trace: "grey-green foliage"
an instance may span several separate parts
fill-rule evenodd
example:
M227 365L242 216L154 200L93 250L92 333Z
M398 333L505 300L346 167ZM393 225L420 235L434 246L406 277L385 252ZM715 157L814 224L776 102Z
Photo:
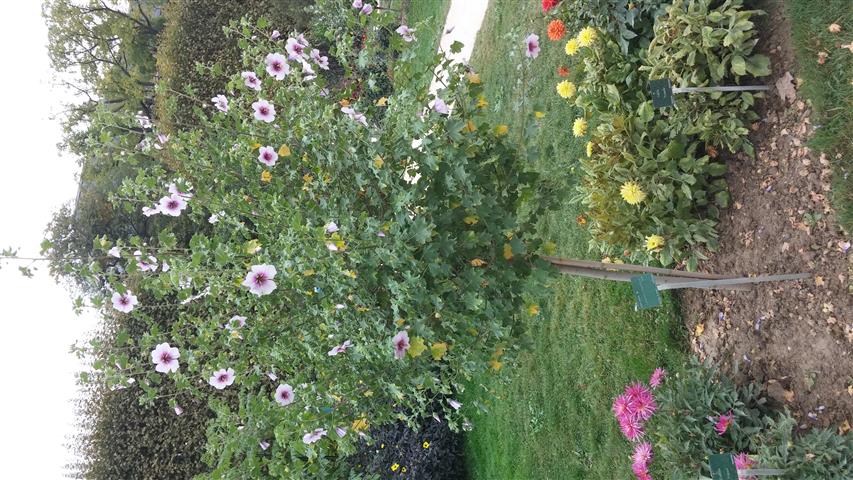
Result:
M832 429L815 429L802 436L795 436L797 422L789 416L784 416L772 423L772 428L760 434L757 461L763 467L784 469L786 471L782 478L804 480L840 480L853 478L853 436L849 435L840 436Z

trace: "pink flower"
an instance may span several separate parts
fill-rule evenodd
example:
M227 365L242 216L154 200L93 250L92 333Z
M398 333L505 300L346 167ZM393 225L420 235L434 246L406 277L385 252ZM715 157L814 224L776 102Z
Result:
M259 446L262 450L266 451L270 446L271 445L270 443L265 441L261 441L260 443L259 441Z
M666 375L666 371L661 368L656 368L650 378L649 383L652 388L656 388L660 386L662 382Z
M619 419L620 429L627 439L631 441L636 441L645 435L645 433L639 420L631 417L624 417Z
M178 405L175 405L174 410L176 415L179 416L184 412L183 408Z
M405 42L411 42L415 39L414 35L415 29L410 28L406 25L402 25L394 31L399 34Z
M633 412L640 420L644 421L650 419L656 410L657 405L653 397L649 392L636 398L633 403Z
M756 462L750 458L748 454L741 452L733 457L736 469L739 471L751 469L756 465ZM757 477L753 476L746 477L739 474L739 478L743 480L756 480Z
M213 373L213 374L209 379L209 384L215 388L221 390L233 384L235 377L235 371L231 368L226 369L221 369Z
M447 105L441 98L436 98L433 103L432 108L435 112L446 115L450 113L449 107Z
M220 111L227 114L229 108L227 96L226 98L222 93L211 99L215 107Z
M301 33L297 35L296 39L301 45L305 47L309 47L311 45L310 44L304 35L304 34Z
M462 406L463 404L453 399L448 399L448 403L453 409L458 411Z
M270 167L274 166L278 158L278 155L275 150L272 146L263 146L265 147L260 147L259 152L258 160L262 163Z
M316 77L316 73L311 66L309 62L302 60L302 68L303 80L308 81L312 80Z
M635 446L633 456L632 454L633 465L641 465L645 467L651 462L653 455L652 449L652 445L648 442L643 442Z
M733 423L734 417L730 410L727 414L723 414L719 416L714 425L714 429L718 435L723 435L727 430L732 423Z
M346 114L353 120L363 125L364 126L368 126L365 115L356 111L350 107L342 107L341 112Z
M142 255L140 250L136 250L133 254L135 259L137 260L137 266L139 270L143 272L152 271L156 271L158 267L157 262L157 258L149 255L145 261L141 257Z
M173 195L162 197L158 204L159 211L163 214L176 217L180 215L183 210L187 208L187 202L181 195Z
M275 381L278 379L277 375L273 372L269 372L266 374L270 380Z
M617 419L628 418L634 415L634 406L632 401L628 395L624 394L616 397L613 402L612 406L612 410Z
M130 290L127 290L123 295L115 291L112 296L112 304L115 309L123 313L128 313L134 309L134 306L138 304L138 300L136 296L132 294Z
M118 246L114 246L107 252L109 256L111 256L117 258L121 258L121 254L120 250Z
M161 133L157 135L158 142L162 145L168 142L170 137L170 135Z
M153 208L149 207L144 207L142 208L142 212L144 216L149 217L153 215L159 214L160 212L159 208L155 205Z
M283 80L286 75L290 73L290 67L285 57L279 53L271 53L266 56L266 70L268 74L278 80ZM291 38L287 41L290 42Z
M331 234L336 232L339 231L339 228L335 222L330 222L325 226L325 230L327 234Z
M173 195L177 195L188 201L190 199L193 197L193 194L189 192L184 192L180 191L175 183L171 183L168 187L169 193ZM190 186L189 190L193 189Z
M393 337L392 342L395 354L395 358L400 359L404 358L406 352L410 347L408 334L405 330L399 332Z
M261 81L254 72L248 71L241 72L241 76L244 80L245 86L249 88L257 91L261 91Z
M293 38L288 38L286 43L285 48L288 54L288 60L298 60L305 56L305 45L301 44L297 39Z
M632 465L632 470L638 480L651 480L651 476L649 474L647 465L643 464L636 464L636 463Z
M231 318L225 326L225 328L229 330L233 330L245 327L247 318L244 316L235 315L231 317Z
M354 0L352 4L352 8L354 9L358 9L360 10L363 6L363 0Z
M540 49L539 43L539 39L538 35L534 34L530 34L525 40L526 45L526 49L525 53L527 57L531 58L535 58L539 55Z
M312 432L306 433L303 437L303 442L309 445L318 441L327 434L326 430L322 428L317 428Z
M352 347L352 342L349 340L347 340L340 345L336 346L328 352L328 356L335 356L341 353L344 353L348 348Z
M278 403L282 406L286 406L294 402L294 394L292 386L288 384L280 384L277 388L274 396L277 403Z
M274 266L266 264L252 266L250 272L247 273L242 285L248 288L251 293L258 296L262 296L270 293L275 290L277 285L273 280L277 272Z
M312 49L310 56L313 61L317 64L319 68L325 70L329 70L329 61L327 56L321 56L320 51L316 49Z
M370 15L373 11L373 7L370 3L365 3L362 8L361 7L360 13L366 15Z
M624 392L632 402L635 402L638 398L650 395L649 389L643 384L639 382L636 382L626 387L625 392Z
M270 36L271 40L277 40L281 35L279 31L274 29Z
M155 365L155 371L162 373L176 372L179 367L178 359L180 355L179 349L175 347L171 347L168 343L160 343L150 353L152 361Z
M272 123L275 119L276 112L274 106L265 100L261 99L251 104L254 111L254 117L256 120L263 121L267 123Z
M344 427L336 427L335 430L336 434L341 438L343 438L347 433L347 429Z

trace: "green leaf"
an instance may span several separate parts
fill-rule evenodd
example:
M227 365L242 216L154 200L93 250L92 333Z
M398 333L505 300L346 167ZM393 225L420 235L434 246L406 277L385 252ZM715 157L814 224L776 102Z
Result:
M739 55L734 55L731 60L731 68L732 72L739 76L746 75L746 63L744 58Z
M771 75L770 61L769 57L760 54L756 54L748 58L746 62L746 69L752 76L759 77Z

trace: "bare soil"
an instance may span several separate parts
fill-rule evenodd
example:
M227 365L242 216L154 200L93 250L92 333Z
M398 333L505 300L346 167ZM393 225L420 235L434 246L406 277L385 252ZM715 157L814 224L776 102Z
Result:
M691 290L682 293L682 307L691 335L692 348L702 359L709 358L740 380L753 380L764 384L772 397L792 410L802 429L818 426L848 430L853 422L853 286L850 281L853 270L853 249L849 248L851 237L840 230L830 203L830 159L807 147L809 137L819 126L812 123L810 105L792 89L784 100L774 88L759 107L762 119L753 126L752 141L757 151L755 160L741 154L729 159L728 179L733 204L723 215L719 225L720 247L701 268L708 272L746 276L806 272L814 276L798 282L762 284L747 292ZM771 58L774 68L772 82L785 78L788 71L796 79L796 66L790 42L790 27L781 1L769 1L769 18L763 27L762 48Z

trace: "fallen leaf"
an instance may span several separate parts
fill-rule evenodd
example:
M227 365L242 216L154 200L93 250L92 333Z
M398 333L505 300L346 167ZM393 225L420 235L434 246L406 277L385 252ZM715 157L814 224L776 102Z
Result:
M471 259L470 264L475 267L480 267L484 266L488 263L482 259L476 258L472 260Z
M694 331L694 336L698 337L702 335L705 329L704 323L701 323L697 324Z
M831 33L837 33L841 32L842 29L840 25L836 23L833 23L828 26L828 31Z
M818 64L822 65L826 63L829 53L824 51L822 51L818 53ZM850 50L853 51L853 49Z
M845 420L839 427L839 435L844 435L849 431L851 430L851 426L848 420Z
M796 92L794 84L794 79L790 72L785 72L785 74L777 80L775 84L777 92L783 102L786 101L793 101L796 97Z
M794 399L794 394L793 390L785 390L783 396L784 394L785 401L789 403L792 403Z
M815 285L819 287L825 285L825 282L822 276L815 276Z

